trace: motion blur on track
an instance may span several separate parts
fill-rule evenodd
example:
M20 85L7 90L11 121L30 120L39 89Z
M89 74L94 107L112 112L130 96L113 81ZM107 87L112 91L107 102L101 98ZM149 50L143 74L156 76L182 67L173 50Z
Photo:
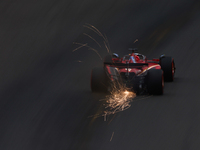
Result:
M153 149L157 150L166 149L200 149L199 141L200 111L199 91L200 87L199 55L200 15L199 9L200 5L198 0L151 0L147 1L141 0L113 0L105 1L77 0L73 1L59 0L27 1L1 0L0 5L0 37L1 41L0 48L0 120L0 149L5 150L68 149L72 150L77 149L99 150L116 149ZM106 35L110 46L110 50L122 56L126 54L129 47L136 47L150 59L165 54L174 58L177 68L174 83L166 82L163 96L138 96L130 100L130 108L101 118L98 114L104 114L106 94L91 93L89 81L91 69L102 64L102 60L108 53L101 36L84 27L87 23L94 26ZM87 44L98 51L99 55L88 47L72 52L78 46L72 42ZM87 35L93 37L99 44L98 44Z

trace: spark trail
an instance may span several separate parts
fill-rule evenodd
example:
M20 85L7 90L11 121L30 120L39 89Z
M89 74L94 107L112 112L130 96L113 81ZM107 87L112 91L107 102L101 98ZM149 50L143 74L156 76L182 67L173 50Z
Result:
M97 28L90 24L86 23L87 24L83 25L83 27L87 28L94 32L98 35L103 38L103 42L106 50L109 54L111 52L109 43L107 38L105 34L103 35ZM89 51L90 50L93 50L100 58L102 61L102 58L98 51L98 50L95 49L89 46L88 47L88 43L82 44L84 43L80 43L74 42L72 43L74 44L81 45L72 51L72 52L76 51L83 47L87 47ZM102 47L97 40L90 35L89 35L85 33L83 33L83 34L91 39L101 48L102 48Z
M106 96L105 100L106 100L105 108L106 110L104 112L103 116L104 116L117 113L118 112L123 111L129 108L131 106L130 102L131 103L133 98L136 97L136 94L127 90L128 89L123 89L119 90L115 90L111 92L111 95Z
M127 91L129 90L125 87L124 87L122 83L118 81L118 82L113 84L111 88L110 94L105 97L107 98L103 99L106 102L104 106L105 109L103 113L101 114L97 114L92 116L96 118L97 117L104 116L104 120L106 121L106 116L109 115L117 113L121 111L123 111L129 108L131 106L130 102L131 103L133 98L137 96L136 95L134 92ZM103 39L103 43L105 48L108 53L111 53L110 47L107 36L106 35L101 33L97 28L90 24L86 23L83 27L87 28L94 32ZM74 52L83 47L87 47L89 51L90 50L94 51L100 58L102 61L102 58L97 50L89 46L88 43L82 44L84 43L79 43L75 42L73 43L80 46L72 51ZM99 48L103 48L102 47L97 40L90 35L83 33L86 36L93 40L99 47ZM138 39L137 38L134 42L134 43L138 41Z
M97 50L87 45L89 44L86 43L84 44L75 42L72 44L80 45L82 45L72 51L73 52L83 47L87 47L89 51L90 50L91 50L95 52L100 58L102 61L102 58L100 54L99 54Z
M106 35L105 34L103 35L97 28L90 24L86 23L87 24L83 26L87 28L88 28L95 32L96 33L101 37L103 38L105 47L106 47L108 54L110 52L110 48L108 40Z

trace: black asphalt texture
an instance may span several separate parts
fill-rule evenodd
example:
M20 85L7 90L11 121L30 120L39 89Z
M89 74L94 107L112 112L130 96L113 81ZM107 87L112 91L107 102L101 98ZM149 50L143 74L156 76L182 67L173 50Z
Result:
M107 1L101 0L32 0L28 1L0 0L0 150L128 150L200 150L200 144L200 48L200 0L111 0ZM162 53L174 58L177 69L174 82L166 82L163 96L146 95L134 98L129 109L106 117L98 116L102 114L104 109L104 99L107 94L97 93L92 93L90 87L90 74L93 67L102 65L102 60L108 53L104 45L103 38L87 27L89 23L99 29L108 39L111 51L117 53L121 56L129 53L127 48L138 47L140 52L150 58L158 58ZM99 51L100 56L93 50L83 47L77 50L80 45L75 43L83 43ZM91 39L86 34L94 38L101 46ZM138 42L134 43L137 38Z

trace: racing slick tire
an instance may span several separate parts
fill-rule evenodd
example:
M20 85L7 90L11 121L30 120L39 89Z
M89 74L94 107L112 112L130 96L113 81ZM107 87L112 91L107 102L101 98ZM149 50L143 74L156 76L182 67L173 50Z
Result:
M91 74L91 88L92 92L107 92L108 90L108 85L109 81L107 76L103 67L95 67L97 68L93 68Z
M166 56L160 59L160 63L161 69L162 69L164 73L164 77L165 81L170 81L171 83L174 79L175 67L174 59L168 56Z
M160 69L150 69L148 72L147 79L148 77L147 82L147 87L149 94L162 95L163 93L164 84L164 80L163 71Z

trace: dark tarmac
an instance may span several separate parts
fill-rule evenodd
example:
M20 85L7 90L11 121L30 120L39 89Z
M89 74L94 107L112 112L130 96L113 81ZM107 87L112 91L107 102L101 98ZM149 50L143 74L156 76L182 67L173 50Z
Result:
M113 150L152 150L200 150L200 100L199 96L200 84L200 4L198 0L124 0L97 1L87 0L76 0L72 1L56 0L29 1L21 0L17 2L13 0L1 0L0 5L0 129L0 150ZM83 43L97 49L102 58L108 54L101 37L86 27L82 27L88 23L93 25L107 36L111 51L117 53L121 56L127 54L129 47L139 47L139 52L150 58L155 58L163 54L174 57L177 69L174 82L166 82L163 96L138 96L134 98L129 109L106 117L106 122L103 117L93 117L103 112L103 102L98 100L105 98L106 94L92 93L90 89L90 74L93 67L102 65L102 60L94 51L84 48L71 52L79 46L72 42ZM82 33L90 35L100 43L101 48L92 40ZM134 43L136 39L140 40Z

